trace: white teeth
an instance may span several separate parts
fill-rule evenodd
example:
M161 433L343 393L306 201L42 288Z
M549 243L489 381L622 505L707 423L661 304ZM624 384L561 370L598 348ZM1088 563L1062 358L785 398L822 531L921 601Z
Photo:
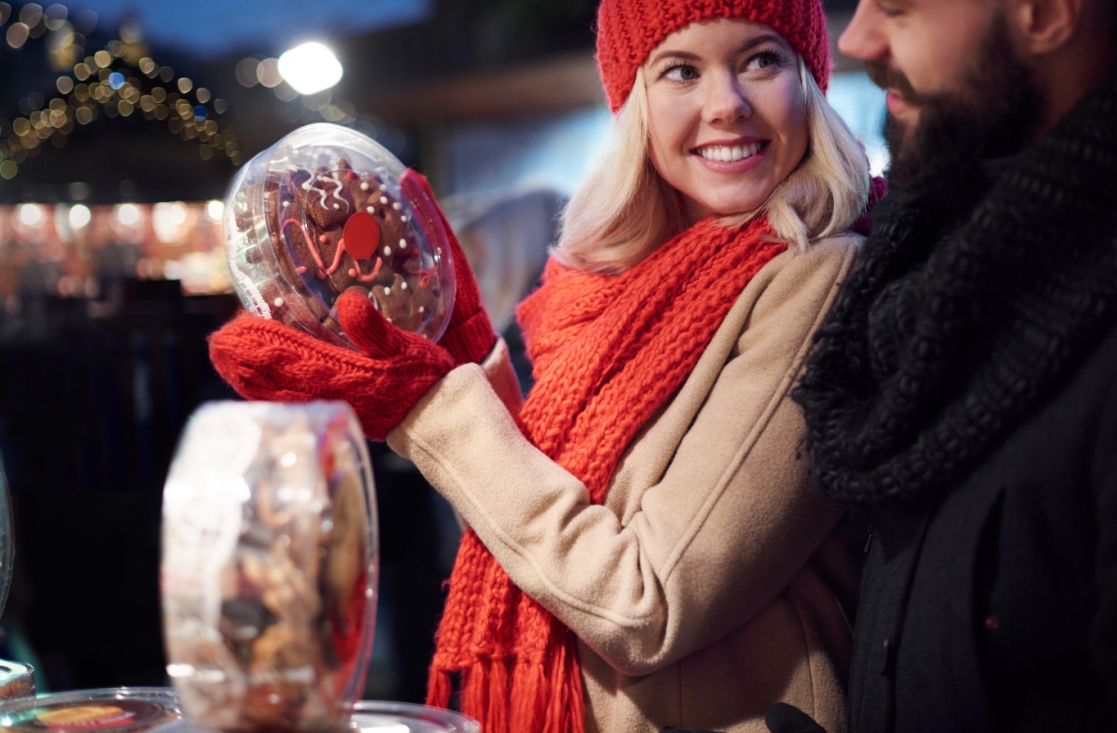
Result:
M706 147L698 149L698 154L707 159L723 162L736 162L753 156L759 153L762 146L761 142L755 142L749 144L730 147L724 146L720 146Z

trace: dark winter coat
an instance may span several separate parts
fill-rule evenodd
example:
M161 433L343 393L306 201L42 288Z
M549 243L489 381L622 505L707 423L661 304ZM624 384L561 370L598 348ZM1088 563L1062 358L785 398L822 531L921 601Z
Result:
M944 495L924 502L880 510L874 521L857 621L850 693L851 730L857 733L939 731L1096 731L1117 729L1116 711L1103 709L1107 689L1112 703L1117 692L1117 333L1115 329L1052 400Z
M807 448L817 483L826 495L874 516L856 628L850 687L851 729L854 733L1117 730L1117 71L1113 72L1048 132L1012 158L973 165L925 187L890 192L874 215L873 230L836 305L823 327L795 398L803 405L808 427Z

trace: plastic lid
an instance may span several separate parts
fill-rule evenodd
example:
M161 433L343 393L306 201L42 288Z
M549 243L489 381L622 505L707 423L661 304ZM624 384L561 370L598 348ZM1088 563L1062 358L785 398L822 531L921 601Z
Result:
M414 704L379 701L362 701L355 704L349 730L361 733L480 733L481 727L477 721L457 712Z
M112 731L116 733L133 733L147 730L180 720L182 716L177 696L171 688L137 688L101 689L60 693L10 701L0 704L0 728L31 733L42 733L46 731Z
M292 132L243 166L231 185L226 200L224 228L230 268L238 294L247 310L257 315L277 319L332 342L352 346L338 324L335 302L342 292L356 287L396 326L437 341L445 329L453 306L455 283L446 233L435 205L417 179L385 148L366 136L343 126L322 123L309 125Z
M168 672L190 717L201 725L225 730L320 729L340 723L361 691L372 643L378 554L373 481L365 439L350 406L336 401L301 404L223 402L204 405L190 418L164 488L161 580Z
M347 724L338 726L338 733L481 733L481 727L477 721L457 712L414 704L384 701L361 701L354 704L352 714ZM204 727L189 719L185 719L160 731L159 733L212 733L212 729Z

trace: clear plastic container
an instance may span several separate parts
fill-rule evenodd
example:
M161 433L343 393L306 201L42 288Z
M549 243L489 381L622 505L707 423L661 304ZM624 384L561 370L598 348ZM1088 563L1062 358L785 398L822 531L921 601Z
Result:
M478 721L456 712L414 704L379 701L360 701L354 707L349 728L354 733L480 733L481 727Z
M26 697L34 697L36 693L35 674L33 665L6 661L0 661L0 701Z
M70 692L13 700L0 704L0 728L27 733L43 733L47 731L92 731L103 730L115 733L138 733L182 720L181 709L175 691L169 688L137 688L100 689Z
M276 319L334 343L353 347L339 326L335 302L342 292L355 287L394 325L436 341L444 331L453 307L455 283L447 236L433 202L415 178L381 145L354 130L321 122L295 130L245 164L231 184L226 200L224 225L227 253L235 287L246 309L259 316Z
M460 713L416 704L381 701L360 701L355 704L349 719L333 729L334 733L481 733L481 726L477 721ZM158 733L216 733L211 729L200 725L188 718L162 728Z
M371 465L359 423L348 404L332 402L301 404L223 402L204 405L192 416L180 443L164 489L161 580L168 672L190 718L203 727L225 730L317 730L339 726L362 690L372 642L378 569L377 525Z

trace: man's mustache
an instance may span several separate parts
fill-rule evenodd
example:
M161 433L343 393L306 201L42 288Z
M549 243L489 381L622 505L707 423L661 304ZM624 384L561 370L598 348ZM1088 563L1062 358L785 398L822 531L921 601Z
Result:
M897 92L902 98L910 104L919 104L926 101L924 97L916 92L905 75L901 72L882 61L866 61L866 72L870 79L878 86L884 89Z

